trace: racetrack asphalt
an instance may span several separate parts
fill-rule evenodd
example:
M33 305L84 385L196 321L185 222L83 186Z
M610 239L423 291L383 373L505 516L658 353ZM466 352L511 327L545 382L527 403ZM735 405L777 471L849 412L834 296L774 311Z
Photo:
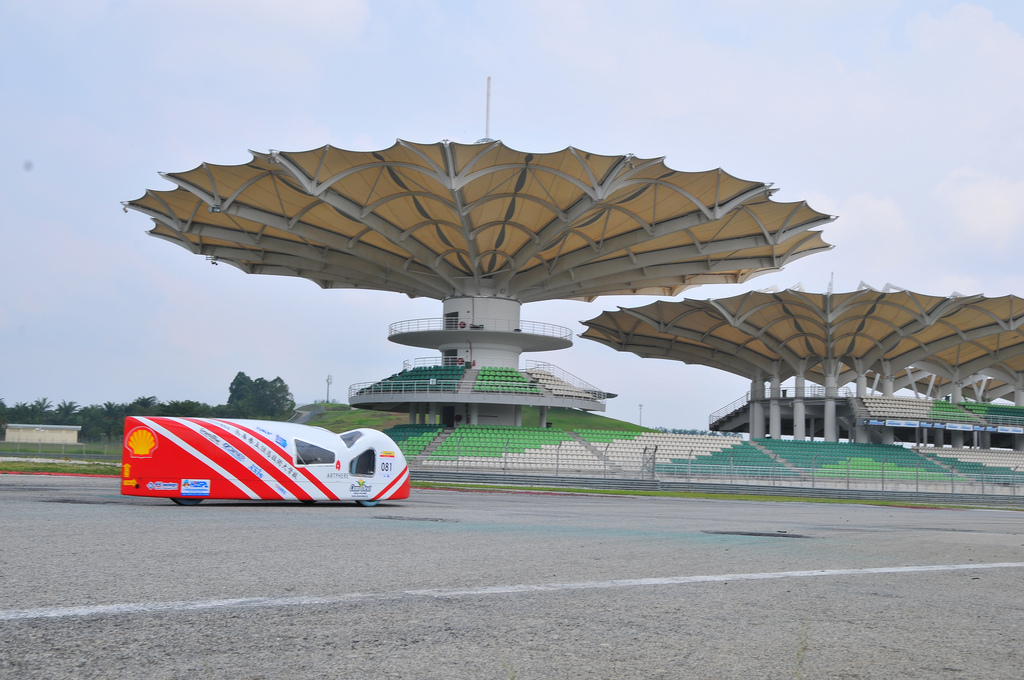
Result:
M1024 512L561 494L457 492L414 489L410 500L377 505L215 502L182 508L164 500L120 496L117 479L0 475L0 678L549 678L1020 678L1024 656Z

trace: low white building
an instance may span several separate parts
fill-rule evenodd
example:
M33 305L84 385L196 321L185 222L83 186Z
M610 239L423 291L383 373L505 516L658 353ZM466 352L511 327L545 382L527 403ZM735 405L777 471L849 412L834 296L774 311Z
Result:
M24 424L7 424L5 441L38 444L77 444L80 426L41 425Z

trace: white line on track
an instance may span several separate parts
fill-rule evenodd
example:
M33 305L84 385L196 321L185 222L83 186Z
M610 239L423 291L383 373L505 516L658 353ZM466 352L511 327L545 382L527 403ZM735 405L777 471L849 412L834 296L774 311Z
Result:
M683 576L566 583L508 585L462 589L435 589L366 593L353 593L324 597L305 596L222 599L171 602L133 603L71 607L55 607L19 610L0 610L0 622L37 619L124 615L209 610L225 608L277 608L294 606L331 605L362 600L383 600L410 597L476 597L505 594L676 585L700 583L836 576L933 572L1017 568L1024 568L1024 562L934 565L795 571L737 574Z

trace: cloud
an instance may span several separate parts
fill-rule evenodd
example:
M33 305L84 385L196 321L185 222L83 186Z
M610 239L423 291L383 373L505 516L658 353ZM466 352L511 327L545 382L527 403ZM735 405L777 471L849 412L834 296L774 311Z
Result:
M947 156L977 157L1007 144L1020 146L1019 123L1024 110L1024 36L997 20L989 9L962 4L941 15L919 14L910 21L907 34L912 49L903 66L896 74L906 87L903 93L895 92L905 110L903 117L937 152Z
M933 195L949 212L958 233L949 235L965 240L987 242L987 247L999 249L1012 243L1019 246L1024 230L1024 180L1013 180L1005 177L968 168L962 168L949 173L933 190Z

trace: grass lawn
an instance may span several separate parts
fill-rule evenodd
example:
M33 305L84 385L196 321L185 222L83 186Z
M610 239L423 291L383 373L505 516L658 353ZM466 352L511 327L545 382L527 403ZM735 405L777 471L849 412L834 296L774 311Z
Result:
M333 432L342 432L362 427L383 430L398 424L408 423L408 414L360 409L353 408L344 404L325 404L325 412L316 417L306 424L327 429Z
M29 461L11 460L0 457L0 474L9 473L36 473L101 475L119 477L121 472L119 463L93 462L80 463L58 460L44 462L36 460Z

